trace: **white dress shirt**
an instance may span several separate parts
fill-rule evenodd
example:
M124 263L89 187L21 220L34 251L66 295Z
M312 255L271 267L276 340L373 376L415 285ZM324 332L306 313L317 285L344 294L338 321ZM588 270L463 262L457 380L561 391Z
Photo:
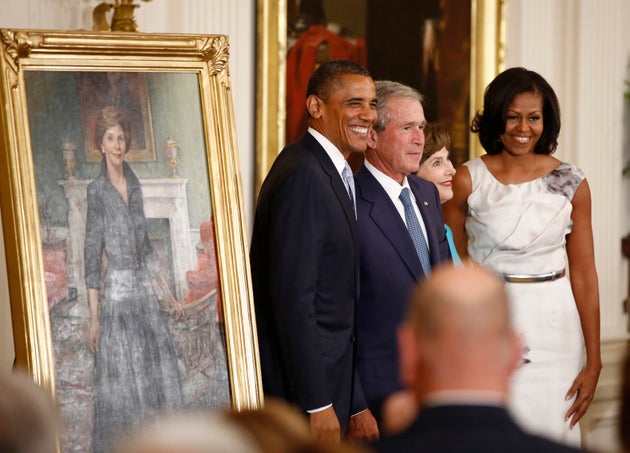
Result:
M378 181L392 201L398 212L402 220L406 224L406 219L404 211L404 206L399 197L403 188L408 188L412 202L414 211L423 231L424 238L427 243L427 248L429 248L428 239L425 223L417 205L415 197L410 188L407 177L404 178L402 185L387 175L382 172L366 160L364 160L364 164L368 170Z

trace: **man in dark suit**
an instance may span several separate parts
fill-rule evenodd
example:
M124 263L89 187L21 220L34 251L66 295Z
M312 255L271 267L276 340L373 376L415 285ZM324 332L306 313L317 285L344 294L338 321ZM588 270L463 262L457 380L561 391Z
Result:
M421 94L411 87L390 81L376 81L378 119L370 135L363 165L356 174L358 226L359 231L361 284L358 314L358 368L360 380L359 393L363 393L372 412L379 421L381 404L388 395L402 388L398 374L398 354L395 331L403 316L404 308L411 293L418 281L426 277L432 267L445 260L450 260L439 196L435 185L412 174L418 169L424 146L424 126L426 122L423 110ZM424 269L412 235L410 214L415 216L423 233L417 240L424 242L428 256ZM400 196L403 191L408 192L413 213L408 213Z
M523 360L520 338L511 325L507 293L501 280L489 270L470 264L459 267L444 265L434 271L429 279L421 283L418 290L412 296L405 321L398 331L402 378L415 397L414 402L420 406L418 415L408 428L388 438L384 438L373 445L377 452L423 451L456 453L497 452L575 452L580 451L525 432L516 425L506 408L510 377Z
M350 416L358 414L348 430L350 436L372 439L377 433L376 423L363 402L353 399L355 372L355 306L358 295L358 243L354 203L354 190L351 171L345 183L341 176L350 152L364 152L369 131L376 119L376 100L374 82L365 68L354 62L339 60L323 63L311 76L308 83L306 104L309 117L309 129L299 142L287 146L278 156L262 186L257 204L250 254L264 394L288 400L309 413L311 427L318 437L338 440L348 425Z

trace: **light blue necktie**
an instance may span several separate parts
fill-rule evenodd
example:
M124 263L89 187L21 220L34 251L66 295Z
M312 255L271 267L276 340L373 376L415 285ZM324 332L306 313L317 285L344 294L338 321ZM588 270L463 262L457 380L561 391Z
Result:
M425 276L428 276L431 272L431 266L427 244L419 221L414 211L410 195L408 188L403 188L399 197L403 204L406 222L408 230L417 252Z
M356 206L354 194L355 190L354 180L352 171L348 163L346 162L343 170L342 171L342 178L346 187L351 202L352 202L356 218Z

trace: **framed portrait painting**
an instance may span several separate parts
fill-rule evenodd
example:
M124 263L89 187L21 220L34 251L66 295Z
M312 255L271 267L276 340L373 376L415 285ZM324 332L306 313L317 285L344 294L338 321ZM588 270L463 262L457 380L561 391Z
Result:
M62 418L61 451L107 451L121 430L149 415L168 408L258 407L262 399L255 326L228 65L228 37L221 35L174 35L96 32L66 32L4 29L0 31L1 100L6 107L0 115L0 177L5 181L0 194L17 367L29 370L35 381L50 389L58 401ZM103 87L126 90L124 102Z
M505 0L350 0L342 2L331 0L258 0L257 97L257 188L261 184L277 154L284 145L298 140L306 129L305 99L308 76L319 63L332 59L350 59L366 66L375 80L393 80L413 87L423 94L425 115L428 121L440 121L446 125L452 137L451 156L457 166L480 152L481 148L472 138L469 130L472 114L479 108L485 86L497 73L501 66L504 28L503 13Z

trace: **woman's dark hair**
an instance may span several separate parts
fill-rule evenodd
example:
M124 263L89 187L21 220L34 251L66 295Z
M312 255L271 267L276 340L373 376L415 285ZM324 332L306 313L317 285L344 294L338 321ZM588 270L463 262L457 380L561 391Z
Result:
M106 106L100 111L95 123L95 145L100 151L100 149L105 132L112 127L119 125L123 131L127 145L125 153L129 152L130 148L131 135L129 122L120 110L112 106Z
M443 148L447 148L447 151L451 146L451 139L448 128L444 123L438 122L430 122L425 125L424 131L425 139L425 144L421 158L420 165L426 161L435 153Z
M478 111L472 121L471 132L478 133L481 144L488 154L498 154L503 150L504 146L500 139L505 130L508 109L516 96L525 93L537 93L541 95L543 100L543 133L536 145L534 152L538 154L552 154L557 148L561 123L559 102L553 89L543 77L537 73L521 67L514 67L506 70L499 74L485 89L483 110Z

